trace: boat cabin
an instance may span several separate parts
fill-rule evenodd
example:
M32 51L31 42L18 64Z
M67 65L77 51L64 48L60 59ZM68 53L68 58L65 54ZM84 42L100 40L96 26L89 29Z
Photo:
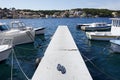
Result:
M113 18L111 19L112 21L111 33L114 35L120 35L120 18Z
M15 21L11 22L11 28L16 29L25 29L26 27L25 23L18 21Z
M0 23L0 31L5 31L10 29L10 27L4 23Z
M92 27L102 27L107 26L106 23L93 23L89 26Z

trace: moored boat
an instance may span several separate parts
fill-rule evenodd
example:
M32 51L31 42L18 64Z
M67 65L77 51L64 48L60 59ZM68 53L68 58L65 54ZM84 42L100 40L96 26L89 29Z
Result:
M88 24L83 24L79 25L80 29L84 31L99 31L110 30L111 28L110 24L108 24L104 22L98 22L94 23Z
M20 21L12 21L11 24L12 28L14 28L14 29L17 28L24 30L34 30L35 31L35 35L44 34L44 32L45 28L43 27L39 27L35 28L27 26L26 25L24 22ZM14 26L15 27L13 27L13 26Z
M93 40L109 40L107 41L112 40L119 40L120 38L120 27L119 22L120 24L120 18L112 18L112 24L111 31L107 32L86 32L86 35L88 39Z
M27 29L20 27L13 28L13 27L14 26L10 27L8 25L1 23L0 24L0 29L1 33L0 31L0 37L5 34L5 37L9 37L14 38L13 43L13 45L17 45L22 44L29 43L34 41L35 33L35 31L34 30L29 28Z
M103 34L98 32L86 32L86 35L88 39L93 40L98 40L107 41L112 40L116 40L120 39L120 35L112 35L111 32L104 32Z

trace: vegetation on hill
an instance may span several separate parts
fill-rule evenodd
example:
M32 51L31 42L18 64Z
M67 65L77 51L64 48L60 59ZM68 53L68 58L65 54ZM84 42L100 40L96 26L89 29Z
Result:
M120 17L120 10L114 10L102 9L86 8L82 8L84 9L79 8L68 10L35 10L25 9L21 9L9 8L11 9L3 8L4 9L0 8L0 16L1 20L3 18L39 18L43 17L47 18L51 17L51 18L53 17L54 18L58 17L56 18L60 17L58 18L65 17Z

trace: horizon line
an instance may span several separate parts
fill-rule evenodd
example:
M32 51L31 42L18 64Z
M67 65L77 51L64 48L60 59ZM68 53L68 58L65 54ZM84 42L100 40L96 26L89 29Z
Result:
M114 9L102 8L77 8L65 9L36 9L24 8L17 8L13 7L9 8L5 7L4 8L0 7L2 9L6 8L9 9L14 8L18 10L20 9L21 10L26 10L24 9L29 10L66 10L79 9L104 9L116 11L120 10L120 9Z

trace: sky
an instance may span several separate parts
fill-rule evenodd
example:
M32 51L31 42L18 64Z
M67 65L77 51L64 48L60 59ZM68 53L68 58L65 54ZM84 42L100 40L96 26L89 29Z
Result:
M0 8L13 8L13 7L17 9L24 9L39 10L64 10L68 9L83 8L97 8L102 9L100 8L105 9L116 10L120 10L120 0L0 0Z

